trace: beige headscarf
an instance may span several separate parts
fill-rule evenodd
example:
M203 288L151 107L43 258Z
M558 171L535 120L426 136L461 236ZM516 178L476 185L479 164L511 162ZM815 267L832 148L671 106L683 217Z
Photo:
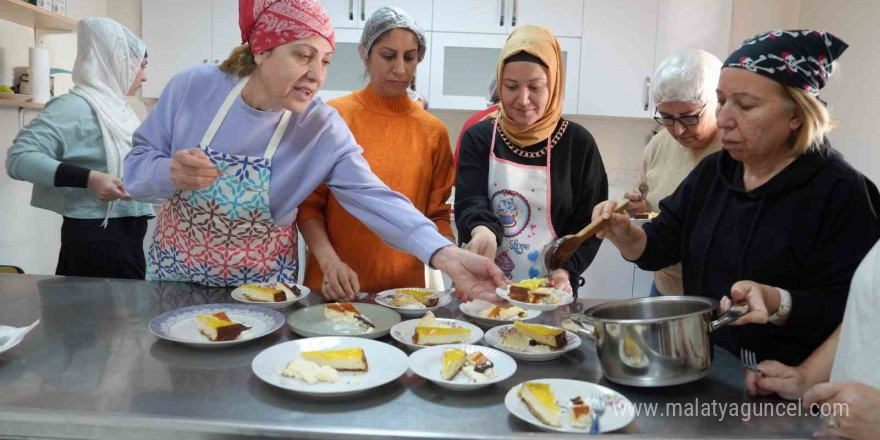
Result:
M530 126L521 126L516 124L506 115L503 103L499 105L499 109L487 117L499 119L499 124L506 137L519 146L529 146L545 140L552 135L562 113L564 85L564 75L560 45L554 35L547 29L541 26L527 25L516 28L509 36L501 52L497 67L497 84L499 95L503 84L503 70L507 59L520 52L526 52L538 58L548 66L548 86L550 98L543 116Z

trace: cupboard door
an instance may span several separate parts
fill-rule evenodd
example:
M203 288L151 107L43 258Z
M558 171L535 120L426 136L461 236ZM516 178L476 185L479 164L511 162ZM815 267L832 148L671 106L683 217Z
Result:
M383 6L392 6L400 8L413 18L416 22L423 30L428 31L432 30L433 0L354 0L360 3L359 27L363 27L367 19L378 9Z
M433 31L460 32L482 34L507 34L510 20L509 9L511 0L436 0L433 5ZM479 34L474 36L479 39Z
M329 15L334 28L358 28L359 20L358 6L362 0L318 0Z
M583 29L583 22L584 4L583 0L509 0L510 6L510 28L528 24L540 25L548 28L558 37L581 37Z
M212 0L188 0L185 15L180 12L180 0L151 0L142 2L142 34L151 60L148 72L148 79L142 90L142 96L148 98L158 98L165 85L176 73L193 64L211 62L212 32Z
M659 65L666 57L679 50L688 49L701 49L713 54L723 61L729 53L732 12L732 0L660 0L659 11L655 65Z
M578 112L582 114L624 117L650 117L650 79L653 74L659 0L620 0L613 2L601 0L585 0L585 7L581 48L581 65Z
M238 2L235 0L213 0L212 19L212 37L211 62L218 64L222 63L230 54L233 49L241 44L241 35L238 18L239 20Z
M360 40L361 30L355 29L336 29L336 46L331 63L328 70L324 85L318 94L326 101L338 97L346 95L365 86L366 82L364 65L360 58L357 49Z

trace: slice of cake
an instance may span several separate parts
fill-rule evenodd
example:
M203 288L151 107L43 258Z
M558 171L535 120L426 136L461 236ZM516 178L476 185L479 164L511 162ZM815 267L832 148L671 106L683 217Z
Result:
M565 330L561 328L537 324L529 324L518 321L514 322L515 330L524 335L538 344L545 345L554 349L558 349L564 347L567 342Z
M593 415L589 406L583 400L580 396L571 399L570 404L570 424L572 427L583 428L591 428Z
M367 318L361 314L355 306L349 302L329 304L325 305L323 310L325 318L332 321L351 324L362 328L366 331L372 331L376 326Z
M516 319L523 319L527 317L527 313L522 308L516 307L509 307L507 308L498 306L494 306L483 310L480 314L481 317L486 318L500 320L506 320L508 321Z
M297 359L288 363L284 370L280 373L283 376L297 379L310 384L314 384L318 382L326 382L333 383L338 382L339 378L338 371L331 367L326 365L320 366L314 362L302 359Z
M392 298L391 302L394 307L413 309L422 309L426 308L425 304L424 304L411 296L405 295L397 295Z
M465 363L466 359L466 351L459 349L445 349L442 360L441 375L444 380L450 380L455 377L457 373L461 370Z
M313 362L320 366L328 366L339 371L368 371L368 365L367 360L362 349L358 347L348 348L349 349L317 351L308 351L300 353L303 358Z
M424 345L435 345L459 343L467 341L470 337L470 329L466 328L457 328L443 323L438 320L432 312L428 312L419 322L415 328L415 332L412 339L415 344Z
M546 277L526 280L512 284L509 288L509 298L513 300L533 304L553 304L557 302L555 294L555 289L549 286L549 281Z
M494 365L481 351L476 351L467 356L466 365L462 368L462 372L474 383L487 382L495 376Z
M301 290L294 284L278 281L274 287L281 290L285 293L288 300L294 299L298 297L302 294Z
M212 341L226 341L235 340L244 331L251 328L232 320L223 312L218 312L208 315L197 315L195 318L199 332Z
M561 411L556 401L555 395L549 384L537 382L526 382L521 387L519 391L519 396L533 415L543 423L552 426L557 427L561 427Z
M282 289L269 287L256 284L246 284L241 287L241 292L249 301L260 302L277 302L286 301L287 298L285 293Z
M411 297L421 303L427 307L433 307L437 305L440 299L436 298L430 298L435 293L429 290L407 289L397 289L397 297L403 296L407 296Z

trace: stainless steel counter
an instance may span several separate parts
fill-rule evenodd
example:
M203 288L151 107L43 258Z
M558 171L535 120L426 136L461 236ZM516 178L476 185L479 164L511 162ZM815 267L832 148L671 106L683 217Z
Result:
M287 326L264 338L241 346L211 350L196 349L156 339L148 330L148 322L159 313L194 304L232 302L227 289L209 289L188 284L46 276L0 275L0 325L24 326L40 318L42 323L18 346L0 355L0 438L84 438L135 439L284 437L310 439L477 439L530 439L559 438L565 435L542 433L507 413L502 400L509 387L526 380L542 378L568 378L598 383L619 391L635 403L659 404L655 416L637 415L633 423L617 433L619 437L731 437L806 438L821 425L818 418L806 416L767 415L765 404L788 403L777 398L749 398L743 386L744 372L736 357L718 348L710 376L692 384L668 388L644 389L615 385L602 378L592 341L552 363L519 363L516 375L499 385L469 393L457 393L441 389L409 373L395 382L353 397L325 399L304 396L271 387L252 375L251 360L263 349L297 337ZM749 408L749 420L727 411L721 421L720 404ZM681 403L680 412L696 408L697 415L666 416L667 404ZM438 316L459 317L456 300L449 309L441 310ZM714 400L716 415L702 414ZM311 295L308 303L319 303L318 295ZM553 313L544 315L551 322L557 318Z

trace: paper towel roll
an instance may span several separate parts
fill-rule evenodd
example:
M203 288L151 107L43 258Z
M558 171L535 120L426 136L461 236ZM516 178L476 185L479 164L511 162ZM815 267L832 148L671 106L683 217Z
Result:
M45 103L49 101L50 97L50 62L48 49L42 48L29 48L29 78L31 89L32 101L36 103Z

